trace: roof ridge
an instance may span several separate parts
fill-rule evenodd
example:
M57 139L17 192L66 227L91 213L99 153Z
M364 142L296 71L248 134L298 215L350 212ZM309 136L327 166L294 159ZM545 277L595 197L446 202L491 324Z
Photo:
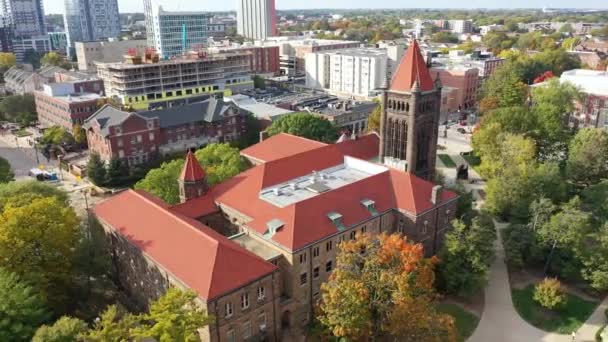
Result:
M309 141L324 145L324 146L328 145L332 145L312 139L311 139L293 134L284 132L282 132L280 133L272 136L285 135L289 135L300 139Z

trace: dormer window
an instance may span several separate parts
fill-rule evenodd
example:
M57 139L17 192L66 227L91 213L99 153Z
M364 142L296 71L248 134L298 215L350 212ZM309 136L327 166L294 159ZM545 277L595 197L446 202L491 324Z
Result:
M374 216L378 215L378 212L375 207L375 201L374 201L370 199L363 199L362 201L361 199L361 204Z
M273 219L269 221L266 223L267 229L264 235L266 238L270 238L284 227L284 222L278 219Z
M339 231L343 231L345 228L345 227L342 220L342 215L336 212L331 212L327 214L328 219L329 218Z

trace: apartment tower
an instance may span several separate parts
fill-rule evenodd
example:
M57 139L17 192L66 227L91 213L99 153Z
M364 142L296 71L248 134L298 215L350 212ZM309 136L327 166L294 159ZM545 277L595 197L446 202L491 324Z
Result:
M276 15L275 0L237 0L237 28L238 34L250 39L259 40L276 35Z

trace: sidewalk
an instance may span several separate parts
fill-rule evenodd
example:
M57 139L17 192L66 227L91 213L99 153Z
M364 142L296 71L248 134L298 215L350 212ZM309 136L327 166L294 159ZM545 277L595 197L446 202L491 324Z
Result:
M598 306L591 316L587 320L581 327L577 332L576 341L587 342L595 342L595 335L597 332L606 321L605 310L608 309L608 297L606 297Z

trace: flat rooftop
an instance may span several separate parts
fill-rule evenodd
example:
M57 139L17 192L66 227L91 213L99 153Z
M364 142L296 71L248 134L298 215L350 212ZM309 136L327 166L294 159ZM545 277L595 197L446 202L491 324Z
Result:
M358 56L362 57L379 56L387 56L387 50L380 48L346 48L348 49L332 50L318 52L320 53L330 55Z
M608 95L608 71L602 71L579 69L564 71L560 77L560 81L563 82L567 81L581 88L582 91L589 94L602 95Z
M306 200L326 192L334 190L348 185L369 177L387 171L386 167L351 157L345 156L343 163L333 167L313 172L291 180L261 190L259 195L260 199L264 200L278 207L283 208L295 203Z
M229 239L237 243L241 246L265 260L269 261L276 258L282 254L275 250L253 238L249 234L241 233L236 235L229 237Z

